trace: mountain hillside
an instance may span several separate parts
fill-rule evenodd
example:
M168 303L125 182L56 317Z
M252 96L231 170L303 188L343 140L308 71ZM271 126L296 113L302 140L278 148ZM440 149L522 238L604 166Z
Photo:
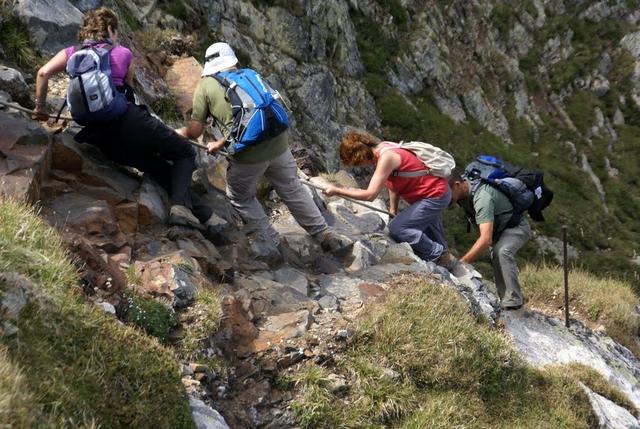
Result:
M0 427L308 428L365 427L424 428L553 428L640 427L640 256L640 192L636 187L640 160L640 3L626 0L350 0L0 0L0 239ZM121 42L134 52L136 96L172 127L181 126L207 45L223 39L233 46L242 64L257 69L287 98L291 122L291 144L304 179L316 184L366 185L368 171L344 170L338 160L338 143L348 127L364 128L388 140L428 140L452 153L461 167L481 153L495 154L520 165L542 169L556 199L545 212L546 222L533 224L536 238L520 252L526 310L507 314L500 311L487 262L452 273L417 258L407 245L394 243L386 233L387 215L309 190L329 223L357 241L349 255L329 255L300 228L277 195L264 183L258 193L288 250L277 259L255 232L243 227L224 196L227 160L199 152L193 180L194 190L213 207L219 228L213 233L167 225L168 197L158 184L136 170L113 164L95 147L73 141L79 127L67 120L40 123L3 103L13 102L32 109L36 69L64 46L73 45L84 11L104 5L116 9L121 21ZM560 226L568 224L571 265L570 328L563 326ZM460 209L445 213L445 226L453 253L462 253L474 240ZM67 83L64 75L50 81L48 107L53 113L62 105ZM383 196L372 203L379 208L387 207Z

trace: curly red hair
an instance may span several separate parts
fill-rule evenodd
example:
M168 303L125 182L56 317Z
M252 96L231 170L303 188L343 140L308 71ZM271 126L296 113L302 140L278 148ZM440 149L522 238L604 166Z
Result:
M358 131L349 131L343 138L341 142L339 152L342 163L348 166L361 166L376 161L374 149L380 141L370 134Z

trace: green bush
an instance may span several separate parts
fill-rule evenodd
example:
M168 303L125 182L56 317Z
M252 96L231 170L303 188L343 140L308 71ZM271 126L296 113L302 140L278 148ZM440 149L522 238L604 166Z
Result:
M150 335L156 338L162 343L166 343L170 331L176 324L176 320L173 311L167 304L151 299L146 299L129 293L126 297L128 304L123 315L123 320L141 328Z

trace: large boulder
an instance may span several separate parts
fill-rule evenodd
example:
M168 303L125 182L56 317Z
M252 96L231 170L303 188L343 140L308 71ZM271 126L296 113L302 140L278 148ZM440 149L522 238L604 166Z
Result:
M198 61L192 57L188 57L177 61L168 69L165 78L169 90L175 98L175 101L184 116L192 107L193 94L201 79L202 67Z
M0 90L6 91L10 95L12 99L16 101L20 104L27 107L34 107L31 92L22 74L18 70L0 65Z
M35 201L39 198L40 185L49 172L51 162L50 137L42 127L36 122L25 119L18 115L0 112L0 162L0 194L13 196L19 199Z
M105 158L99 149L89 144L80 144L74 141L73 136L69 133L63 133L55 141L53 147L53 168L69 174L65 175L57 173L56 178L74 187L84 194L108 201L111 206L127 201L136 201L135 194L139 186L139 180L114 163Z
M83 14L67 0L17 0L15 5L14 12L27 27L33 42L37 48L47 54L52 55L64 48L77 43L77 33L83 21Z

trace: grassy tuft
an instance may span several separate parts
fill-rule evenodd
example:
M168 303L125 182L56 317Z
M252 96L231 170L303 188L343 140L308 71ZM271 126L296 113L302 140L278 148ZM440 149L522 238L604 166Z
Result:
M203 351L207 346L207 341L213 333L217 331L222 315L220 304L220 297L216 292L205 288L199 289L195 304L189 309L190 317L189 323L184 325L184 329L179 348L179 354L182 359L197 362L203 362L208 363L212 366L217 366L215 362L207 362L209 356L204 356Z
M466 302L452 289L417 276L402 276L393 282L395 289L384 301L371 305L365 316L356 322L354 341L332 371L346 378L350 390L343 397L332 393L330 371L310 365L295 378L299 393L292 407L300 425L306 428L361 427L380 428L384 427L407 428L438 427L549 428L565 427L578 428L592 427L596 422L586 396L576 381L565 375L535 370L523 362L500 334L479 323L470 313Z
M570 305L579 315L585 321L603 325L611 336L634 352L636 356L640 356L640 345L637 338L640 333L640 316L636 311L636 306L640 305L640 301L633 291L628 283L610 278L599 278L579 268L573 268L570 273L569 279L570 291ZM563 305L563 293L564 283L563 270L559 267L528 265L521 272L520 276L524 291L530 302L535 305L557 308Z
M0 271L20 273L34 284L35 295L21 311L15 323L19 333L0 340L12 365L3 363L2 367L14 376L2 375L3 383L20 383L9 397L20 414L6 416L10 427L29 427L21 424L26 406L34 422L33 427L91 427L94 420L104 427L192 428L193 424L179 375L179 369L174 355L155 340L130 327L123 326L93 305L85 303L79 292L78 276L55 231L44 223L33 209L13 200L0 200ZM30 376L21 378L19 368L28 368ZM27 404L19 399L31 397ZM8 396L3 388L0 398ZM0 362L8 361L0 355Z
M33 44L30 40L29 34L26 26L17 19L11 12L13 5L13 1L7 0L2 0L0 3L0 27L3 29L0 32L0 43L8 59L14 62L19 66L25 68L34 68L41 62L41 58L33 48Z

